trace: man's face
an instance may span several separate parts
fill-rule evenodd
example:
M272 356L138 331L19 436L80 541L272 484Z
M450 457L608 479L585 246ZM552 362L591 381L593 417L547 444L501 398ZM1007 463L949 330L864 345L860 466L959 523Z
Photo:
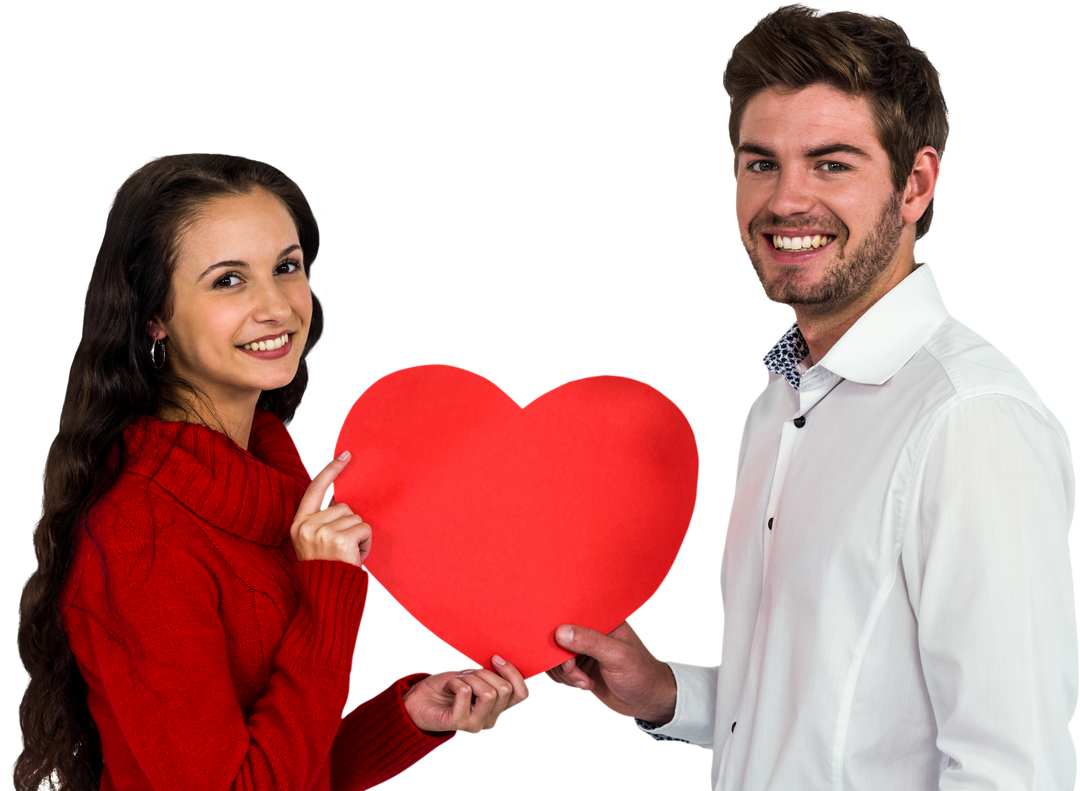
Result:
M867 101L820 83L797 91L763 90L748 103L740 125L737 184L737 215L743 242L769 299L795 306L798 314L833 315L883 290L883 286L905 276L912 264L899 254L904 221L900 211L902 194L893 188L888 157L880 145Z

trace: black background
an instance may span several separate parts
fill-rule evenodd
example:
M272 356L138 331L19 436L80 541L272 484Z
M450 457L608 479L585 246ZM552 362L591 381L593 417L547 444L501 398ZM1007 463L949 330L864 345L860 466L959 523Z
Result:
M699 434L704 462L700 507L686 548L667 585L633 622L659 656L716 662L719 631L716 572L741 418L766 377L756 359L793 317L763 300L736 239L729 209L724 104L717 96L721 49L738 37L746 15L561 23L524 54L521 24L497 24L500 35L438 36L441 19L426 18L419 39L405 23L363 36L359 62L342 72L321 73L326 85L293 82L269 103L240 94L223 110L163 108L174 85L146 85L141 116L119 97L103 99L131 116L81 118L33 98L50 123L38 137L35 181L49 199L30 201L11 253L30 257L9 268L9 304L35 311L37 336L15 340L24 321L10 315L9 347L14 353L11 424L25 430L14 451L9 531L24 568L8 576L11 606L0 622L10 651L2 655L16 691L23 685L13 649L17 588L32 565L27 529L37 510L38 471L53 431L68 360L78 337L81 293L100 232L103 183L114 187L144 149L155 145L247 150L272 159L276 149L318 185L329 239L327 314L335 342L316 356L309 404L294 431L312 470L326 460L341 414L367 383L395 366L423 360L451 360L489 375L523 401L571 376L613 370L649 379L683 405ZM961 39L997 36L987 20L889 8L941 62L956 122L934 233L918 252L934 264L951 310L1012 354L1069 426L1077 419L1057 339L1066 330L1067 312L1048 296L1043 253L1023 249L1015 184L1003 177L992 136L1004 119L1002 97L1018 87L989 80L983 59L960 54ZM542 679L532 682L532 699L505 718L494 734L459 738L392 784L394 789L425 788L462 780L477 788L555 787L586 788L631 780L643 787L702 788L709 756L699 750L655 745L586 696L558 689ZM409 620L375 585L361 640L353 699L367 697L409 669L457 667L465 662ZM13 717L5 729L12 756L19 746Z

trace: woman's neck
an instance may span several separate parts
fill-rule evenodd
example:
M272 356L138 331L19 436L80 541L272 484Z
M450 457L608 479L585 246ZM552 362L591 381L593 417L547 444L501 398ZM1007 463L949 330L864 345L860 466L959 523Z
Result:
M171 393L158 411L157 417L168 422L187 422L204 426L223 433L244 450L248 448L254 412L258 399L258 392L251 398L246 398L236 402L230 400L222 404L220 399L213 401L199 394L184 393L181 397Z

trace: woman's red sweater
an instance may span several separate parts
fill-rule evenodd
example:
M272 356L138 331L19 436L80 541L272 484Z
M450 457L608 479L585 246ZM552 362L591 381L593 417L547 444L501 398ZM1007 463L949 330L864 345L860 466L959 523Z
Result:
M364 570L336 561L297 561L289 535L291 521L310 479L283 424L273 414L257 411L247 453L222 434L198 425L140 417L124 433L126 457L118 480L89 513L62 595L62 614L70 644L88 688L88 707L100 734L104 761L101 789L276 789L367 789L402 771L447 738L418 731L403 708L402 693L422 675L404 678L342 719L355 643L368 586Z

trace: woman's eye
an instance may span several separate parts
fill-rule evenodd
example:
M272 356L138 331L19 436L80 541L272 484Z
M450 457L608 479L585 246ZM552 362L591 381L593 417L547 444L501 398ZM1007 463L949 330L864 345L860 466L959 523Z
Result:
M240 284L241 280L240 275L236 273L229 273L217 279L213 284L214 288L229 288Z
M229 283L233 278L241 280L240 272L230 272L214 281L214 285L215 289L232 289L239 283ZM300 262L294 258L289 258L278 265L278 272L281 274L291 274L300 271ZM281 271L284 266L285 270ZM292 266L292 269L287 268Z

